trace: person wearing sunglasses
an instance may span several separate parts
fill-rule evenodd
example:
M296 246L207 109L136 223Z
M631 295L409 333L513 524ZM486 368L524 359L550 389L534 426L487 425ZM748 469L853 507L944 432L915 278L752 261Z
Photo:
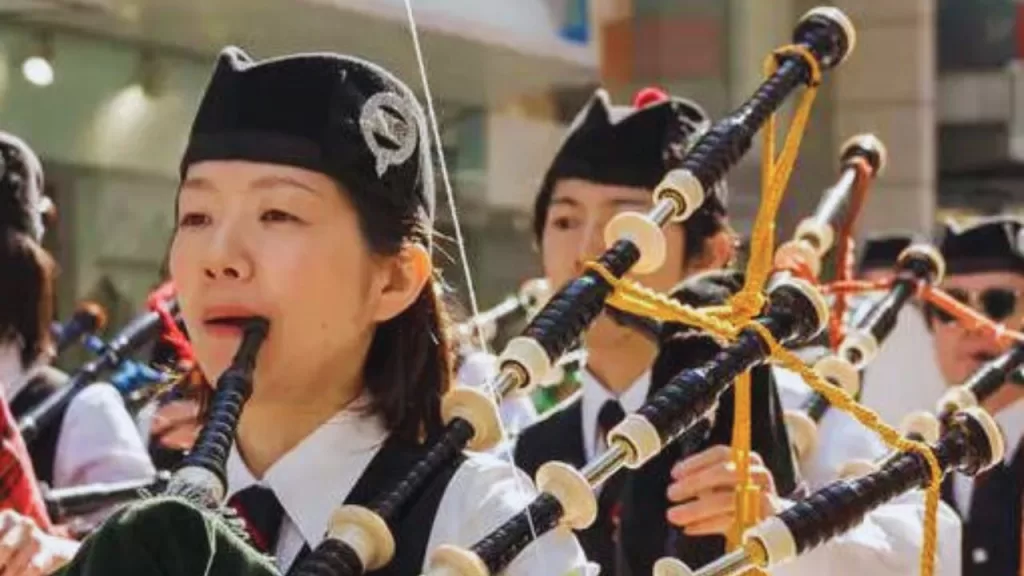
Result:
M1021 506L1024 493L1024 455L1019 448L1024 431L1024 387L1018 377L1012 377L982 405L994 417L1005 435L1005 460L974 479L954 473L943 485L944 498L959 511L964 522L962 559L964 576L987 574L1019 574L1021 569ZM952 297L991 319L1019 331L1024 325L1024 221L1009 216L984 219L966 227L947 225L939 245L947 266L946 277L941 287ZM928 325L933 335L935 356L945 382L949 386L959 385L984 363L996 357L1005 348L981 331L967 328L933 306L925 306ZM907 377L916 372L917 367L907 365Z
M801 479L812 489L822 486L838 477L841 466L852 460L871 460L886 452L886 447L877 436L850 416L836 409L831 409L819 420L817 431L820 446L800 464ZM856 279L868 281L880 281L892 276L899 254L914 241L910 234L886 234L868 238L860 248L854 272ZM892 404L894 387L885 382L899 382L885 377L904 371L906 356L897 356L895 370L878 371L878 361L889 357L888 365L893 364L891 351L897 341L906 340L901 335L907 328L906 316L915 316L921 331L927 335L919 311L905 309L896 324L893 332L881 348L877 358L865 369L878 383L872 389L888 389L889 398L882 405L883 410ZM799 376L785 369L774 368L784 409L799 411L813 391ZM848 300L848 327L853 326L868 313L873 304L883 298L884 290L853 294ZM805 363L812 365L825 356L834 354L829 342L829 335L824 333L815 341L796 350ZM928 359L931 350L926 348L920 356ZM899 420L882 415L886 422L895 422ZM901 398L896 398L897 403L907 404ZM861 372L862 384L867 377ZM884 411L872 406L878 413ZM920 410L927 406L915 406ZM938 397L933 394L931 401Z
M915 490L902 495L868 514L858 526L839 539L801 558L800 568L808 573L831 574L852 573L889 574L911 574L917 572L923 535L924 492ZM909 305L899 314L894 329L876 357L861 374L863 394L859 400L881 414L886 422L897 423L908 412L932 407L942 390L921 393L924 386L907 378L907 365L913 365L915 373L935 374L927 385L934 386L940 379L931 357L930 340L920 309ZM842 476L844 465L854 461L877 461L890 451L876 434L845 412L832 407L817 422L817 446L798 466L804 492L816 491ZM854 275L857 279L877 281L891 277L900 254L918 239L912 234L888 233L869 237L859 247ZM962 524L950 505L941 503L937 512L939 549L937 557L936 574L960 575ZM812 391L798 374L777 366L772 369L783 407L787 410L800 410ZM850 326L863 316L884 295L884 291L862 293L850 299ZM833 354L826 339L794 351L812 365L823 356ZM778 567L773 573L779 576L791 574Z

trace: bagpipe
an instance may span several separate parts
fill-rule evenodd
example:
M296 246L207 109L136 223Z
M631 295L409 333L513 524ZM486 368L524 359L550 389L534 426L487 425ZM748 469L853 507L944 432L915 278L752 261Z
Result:
M153 394L154 390L173 381L173 370L167 367L154 366L147 362L128 358L121 354L118 364L109 367L110 372L103 378L121 393L132 413ZM51 323L51 333L57 341L57 354L73 345L78 344L97 357L103 357L109 351L109 345L95 333L102 330L106 322L105 311L95 303L85 301L65 325L58 322Z
M222 506L226 491L226 461L234 442L235 433L243 409L252 391L252 381L258 354L269 330L269 321L260 317L237 319L234 323L242 331L240 343L231 363L218 379L208 405L204 424L195 444L176 471L167 478L157 478L166 487L149 498L126 506L109 520L82 545L86 557L97 550L113 552L104 565L99 567L100 573L129 573L108 564L127 563L137 570L139 565L131 564L133 556L121 548L128 533L142 537L153 533L165 543L171 539L166 531L166 523L180 521L177 527L182 528L189 522L211 517L221 539L236 550L250 545L243 523L227 508ZM227 573L271 574L272 567L268 560L253 554L242 561L244 568L239 568L234 563ZM179 566L196 559L195 570L185 570L191 573L209 569L217 564L205 560L195 549L180 550ZM94 570L93 560L86 560L85 566L76 566L74 561L65 570ZM196 524L195 530L204 531L209 528ZM137 493L139 487L122 487ZM231 554L221 552L221 562Z
M742 486L737 490L737 524L730 536L732 551L723 561L732 566L760 566L779 556L796 554L852 526L863 510L915 486L927 486L926 528L934 523L939 478L949 468L975 474L1001 453L998 431L983 412L972 408L950 413L945 433L933 447L903 437L785 348L804 344L826 329L830 307L813 280L796 267L773 266L773 225L822 73L840 64L853 49L856 33L844 13L829 7L809 11L795 27L792 44L775 51L769 58L767 78L745 104L706 131L654 191L654 208L646 214L622 213L610 222L604 235L610 247L578 277L557 291L533 317L521 336L512 339L499 357L500 372L487 392L467 387L454 387L441 399L445 429L415 465L367 506L344 505L334 511L324 540L289 572L298 575L357 576L388 566L398 545L391 530L403 505L414 500L432 477L464 450L484 451L502 440L497 403L509 395L526 393L540 381L607 306L636 316L691 326L713 335L723 346L709 362L681 371L608 433L607 450L580 469L554 461L540 467L535 481L541 493L526 509L468 548L442 546L430 552L426 575L477 576L499 573L540 535L555 529L582 529L594 521L597 505L593 490L624 468L638 469L704 419L727 389L734 388L736 413L733 451ZM765 523L753 524L758 489L750 483L750 369L771 361L800 375L836 409L848 411L902 453L873 474L829 487ZM683 222L701 207L707 192L740 160L761 128L765 129L763 197L752 237L752 253L742 289L725 306L689 307L624 279L627 274L657 270L665 256L664 225ZM247 325L235 363L220 377L199 441L166 488L173 504L127 508L122 517L134 520L102 527L90 543L119 542L118 530L132 530L148 521L163 526L158 513L216 513L225 495L224 464L251 382L253 366L267 324L256 319ZM882 288L890 290L889 304L854 334L869 333L879 342L892 313L914 293L930 293L926 283L942 275L931 251L913 251L904 259L902 275ZM774 114L798 87L805 87L779 160L775 158ZM926 530L921 573L930 574L935 541L934 529ZM824 242L808 232L805 238L815 256ZM831 221L838 208L819 208L823 220ZM245 574L274 574L263 563ZM657 569L670 570L676 563L667 559Z
M696 572L674 558L664 558L655 565L655 576L726 576L742 573L752 568L764 569L777 565L809 551L858 524L871 511L911 489L931 487L937 473L941 475L953 470L974 476L1001 461L1005 454L1002 434L994 420L978 406L1006 382L1011 373L1024 364L1024 343L1018 341L998 357L981 366L963 384L949 390L937 404L935 414L924 412L908 415L901 426L908 440L927 443L932 458L913 450L896 450L875 461L852 460L840 470L840 479L822 488L783 512L765 520L747 531L741 548Z
M907 491L931 486L936 477L954 469L974 476L1003 458L1003 440L997 425L987 413L976 407L949 413L944 431L925 453L908 450L891 455L873 471L856 478L840 480L828 485L779 514L763 521L745 532L742 547L696 572L675 559L664 558L654 567L657 576L724 576L742 573L752 568L769 568L802 554L857 525L867 513ZM928 549L927 540L923 554L934 556L934 548Z
M161 312L150 312L132 322L108 344L95 334L106 324L106 312L98 305L91 302L82 303L66 323L53 322L50 329L59 353L78 343L95 354L99 360L88 363L65 383L44 386L48 394L39 404L29 406L29 411L19 421L4 401L2 419L4 434L4 463L0 465L0 481L7 506L35 519L42 529L51 531L54 527L104 508L136 498L142 491L156 491L165 483L164 474L144 481L79 486L61 489L52 489L37 481L26 444L37 435L24 437L19 429L24 419L39 412L41 406L54 406L53 410L32 421L40 424L24 428L38 433L82 388L104 372L114 371L106 376L128 399L131 393L155 384L171 382L170 374L129 358L130 353L149 341L154 333L153 318L174 310L175 306L164 307L166 298L173 295L165 290L157 290L152 297L160 302ZM49 373L41 374L29 369L22 377L26 381L11 383L16 389L29 384L36 378L49 378ZM30 480L31 491L18 488L25 478Z
M475 338L481 343L491 343L497 335L499 324L514 316L521 314L529 318L551 298L552 289L549 282L543 278L533 278L524 282L514 294L509 295L492 307L477 314L455 326L454 335L461 346L473 347Z
M795 42L808 41L801 33L820 33L798 57L788 59L776 52L768 80L759 91L802 75L809 88L795 118L780 161L774 161L773 124L766 132L762 202L754 228L751 259L743 289L725 306L697 311L622 280L627 271L649 271L661 263L660 225L686 212L673 212L667 191L707 190L697 159L714 159L728 166L730 147L713 147L751 126L742 122L756 116L749 107L713 126L687 156L682 169L670 174L655 191L655 209L647 215L631 214L612 220L605 233L611 247L588 271L578 285L572 283L551 302L575 290L592 308L550 320L553 331L569 322L588 323L604 303L637 314L699 327L728 342L716 357L699 367L683 371L608 434L608 450L579 470L555 461L540 468L535 481L542 494L521 513L467 549L445 545L434 551L425 574L432 576L481 576L499 573L539 535L557 528L581 529L593 523L596 513L594 490L620 469L641 467L706 415L722 392L732 385L737 399L733 452L741 482L736 494L737 522L729 536L731 548L741 547L708 569L724 566L766 567L770 544L792 556L855 525L870 502L885 501L913 487L927 486L925 541L922 552L922 574L933 571L939 479L950 468L974 475L1002 456L998 429L986 413L973 408L951 416L949 429L934 447L902 437L816 370L806 366L785 347L805 343L824 330L830 308L815 286L821 257L831 244L832 226L850 192L859 189L853 203L863 202L864 182L877 174L884 163L884 151L869 138L857 138L844 148L845 173L811 218L800 225L795 241L782 248L772 269L772 225L799 141L799 135L822 68L840 63L853 43L853 28L838 11L817 9L806 15L796 30ZM770 361L798 373L831 405L848 412L904 453L875 477L863 477L855 487L829 487L787 511L792 537L786 540L779 529L767 530L760 541L751 535L758 490L749 480L749 406L750 368ZM891 331L897 312L915 293L938 294L928 289L942 277L943 261L934 250L921 245L902 254L896 278L883 287L889 292L848 337L836 338L844 365L832 372L849 373L868 360ZM512 342L504 357L510 368L504 382L528 382L534 373L542 372L565 340L545 340L542 333L539 338ZM851 225L848 221L839 232L845 262L850 262ZM845 314L845 298L839 298L833 324L840 324ZM660 562L658 571L682 564L673 559ZM369 557L381 548L364 547L361 551ZM347 574L352 572L323 570L318 574ZM740 139L728 143L743 151ZM570 310L575 301L567 299L563 309Z
M101 376L125 364L132 354L161 334L169 319L179 312L177 302L173 295L173 288L168 284L155 292L152 299L155 303L151 310L135 318L125 326L105 345L97 344L97 357L87 362L70 375L67 382L21 416L17 424L18 430L28 445L64 411L75 396L88 386L99 380Z
M811 550L857 525L868 513L904 493L917 488L928 488L929 509L937 497L935 491L942 476L953 470L969 475L976 475L1002 460L1004 455L1003 436L996 423L979 405L1006 383L1011 374L1024 364L1024 342L1017 333L997 324L956 302L920 277L913 281L919 288L911 286L898 289L901 284L900 272L907 264L899 262L895 279L888 282L889 292L874 305L859 327L861 333L839 352L850 367L858 360L871 357L889 330L900 305L917 289L931 302L967 325L990 332L1012 343L1001 355L983 365L959 386L950 389L937 403L935 414L921 412L908 415L900 426L907 442L925 443L928 452L920 451L917 444L894 450L875 461L853 460L840 467L838 480L823 487L790 508L753 526L745 532L739 549L696 571L674 558L662 558L655 566L655 576L726 576L779 565ZM923 567L934 555L934 517L929 510L925 517L925 542L922 552Z

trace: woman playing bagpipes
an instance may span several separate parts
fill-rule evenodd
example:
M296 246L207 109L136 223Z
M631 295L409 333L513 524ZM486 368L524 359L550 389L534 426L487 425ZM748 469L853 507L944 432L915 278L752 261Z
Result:
M252 393L241 416L226 467L227 500L244 522L252 544L273 561L243 546L223 522L171 505L159 522L139 522L147 506L130 508L88 540L65 574L194 574L287 571L323 539L333 508L341 504L365 504L407 473L442 427L441 398L452 382L446 315L431 260L431 220L434 208L432 157L423 114L410 90L385 70L369 62L335 54L303 54L257 62L236 47L222 52L197 114L182 162L176 226L170 252L170 270L199 367L210 382L218 381L241 344L237 319L259 316L270 322L255 365ZM484 455L459 455L433 476L417 497L400 509L391 524L396 544L393 560L374 574L412 574L422 569L426 552L448 542L467 546L521 510L536 493L511 466ZM564 573L587 564L572 534L559 532L542 537L509 569L508 574ZM169 506L158 498L151 506Z

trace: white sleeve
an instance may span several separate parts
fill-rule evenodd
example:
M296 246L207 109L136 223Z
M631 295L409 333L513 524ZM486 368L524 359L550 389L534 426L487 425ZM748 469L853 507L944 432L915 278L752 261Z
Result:
M805 398L813 391L803 380L798 374L783 368L773 366L772 371L782 408L787 410L794 409L798 409Z
M816 448L804 461L799 463L801 476L813 491L838 478L840 469L845 463L855 460L873 461L885 456L889 451L877 434L864 426L852 416L837 409L831 407L821 419L818 426L818 439Z
M430 535L424 567L428 565L431 552L444 543L467 548L484 538L510 518L523 511L538 494L532 483L521 471L489 455L473 453L455 473L441 501ZM585 576L598 576L598 565L587 562L581 547L573 534L563 527L542 535L527 547L501 574L508 576L562 575L570 573Z
M491 378L498 373L497 358L489 353L480 351L474 351L465 357L462 364L457 373L457 381L463 385L477 388L485 386Z
M55 453L53 477L55 488L67 487L100 482L114 482L150 478L156 473L135 423L127 411L120 395L114 387L104 383L96 383L86 387L70 402L62 424Z
M823 574L834 576L903 576L919 573L919 569L923 539L924 491L916 490L901 496L870 513L865 521L846 533L791 561L770 569L769 573L775 576L817 576ZM959 576L961 572L961 546L962 526L955 512L944 503L940 503L938 511L938 532L936 574L943 576Z

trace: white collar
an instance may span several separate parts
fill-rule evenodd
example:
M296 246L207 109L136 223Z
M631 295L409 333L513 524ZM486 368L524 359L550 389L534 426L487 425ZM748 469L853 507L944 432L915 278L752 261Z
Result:
M28 375L32 370L26 370L22 363L20 345L15 342L0 344L0 386L2 386L5 399L10 403L22 391L29 381Z
M1008 464L1011 462L1019 447L1024 433L1024 399L1018 399L1017 401L998 412L993 417L1003 432L1005 441L1005 446L1004 461Z
M258 483L273 490L288 516L312 549L324 538L332 511L342 504L389 435L380 417L366 415L349 407L333 416L272 465L261 480L254 477L238 453L237 445L233 447L227 462L228 497L254 484Z
M651 384L651 370L649 369L639 376L629 388L617 397L605 388L588 369L583 368L580 373L582 396L582 419L584 446L588 460L595 457L598 443L597 418L602 406L607 400L618 399L626 415L632 413L639 409L645 403Z

